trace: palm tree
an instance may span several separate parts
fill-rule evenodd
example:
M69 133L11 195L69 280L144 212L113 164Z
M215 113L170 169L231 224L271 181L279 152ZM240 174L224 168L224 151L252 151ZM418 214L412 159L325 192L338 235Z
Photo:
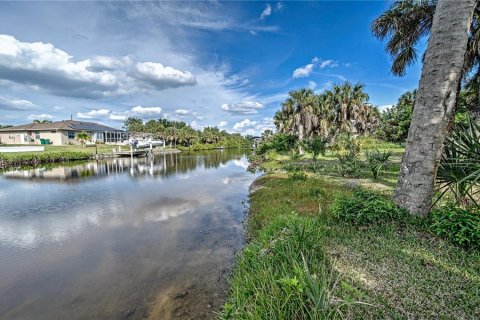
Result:
M86 144L86 142L91 140L91 138L86 132L82 131L76 135L76 139L81 143L84 148Z
M299 90L291 91L288 98L282 105L282 110L288 119L285 124L287 125L286 129L289 131L294 133L298 138L301 141L312 136L318 125L318 117L317 115L318 111L316 107L317 98L312 90L303 88ZM299 150L300 154L304 153L303 148L300 143Z
M407 67L415 62L418 58L418 54L416 46L419 40L431 33L434 16L437 6L438 0L396 0L381 16L374 20L371 26L372 33L378 38L383 39L388 38L386 49L389 54L393 57L393 61L391 70L394 75L404 75ZM480 2L476 1L474 14L470 24L469 35L466 50L466 55L463 68L465 75L476 66L478 67L480 62ZM476 73L479 74L480 70L477 68Z
M414 58L413 52L414 39L427 32L431 33L425 55L421 78L414 107L412 121L409 131L405 153L402 160L399 180L394 197L394 201L414 214L426 215L430 212L436 174L441 155L448 126L453 115L462 77L466 66L465 58L470 56L466 54L469 44L472 18L477 4L476 0L453 1L449 0L438 0L434 9L434 16L430 28L425 18L421 25L415 24L412 11L398 12L393 9L381 16L392 14L395 25L383 24L379 30L384 30L378 35L393 36L386 48L394 55L395 61L392 70L400 74L401 68ZM402 4L397 2L393 7L403 9ZM407 7L414 1L405 1ZM418 4L424 4L428 1L419 1Z

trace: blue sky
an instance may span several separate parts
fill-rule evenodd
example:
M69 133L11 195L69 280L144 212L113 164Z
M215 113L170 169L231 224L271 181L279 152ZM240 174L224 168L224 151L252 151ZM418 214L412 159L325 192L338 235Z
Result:
M272 127L272 117L290 90L308 86L319 92L346 81L364 83L371 102L379 107L394 104L401 94L417 86L421 71L418 63L409 68L406 77L395 77L390 74L391 58L384 52L384 44L372 36L369 29L371 21L389 6L390 1L252 2L0 2L0 124L23 124L35 119L63 120L71 118L99 122L120 128L125 117L132 116L148 119L164 117L184 121L196 128L215 125L230 131L253 134Z

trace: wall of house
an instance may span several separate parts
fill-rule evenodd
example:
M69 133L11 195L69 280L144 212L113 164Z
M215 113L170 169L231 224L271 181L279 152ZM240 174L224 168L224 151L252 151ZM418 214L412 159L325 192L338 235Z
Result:
M11 132L0 132L0 143L3 144L33 144L31 134L24 131L22 132L15 131Z

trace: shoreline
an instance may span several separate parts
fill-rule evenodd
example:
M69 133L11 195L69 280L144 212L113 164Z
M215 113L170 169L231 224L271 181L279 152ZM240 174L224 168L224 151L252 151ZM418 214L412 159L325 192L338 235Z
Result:
M82 149L81 151L47 151L35 153L0 153L0 170L5 171L11 169L26 167L32 167L34 168L42 165L51 164L65 164L70 162L79 161L99 160L104 159L118 158L121 157L112 153L101 153L95 154ZM175 154L183 152L178 149L169 149L167 150L154 150L153 155L168 154Z

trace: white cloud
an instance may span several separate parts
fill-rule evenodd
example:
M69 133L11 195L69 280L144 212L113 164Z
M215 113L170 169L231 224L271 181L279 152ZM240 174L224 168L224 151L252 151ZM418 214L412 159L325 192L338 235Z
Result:
M245 115L250 114L254 114L258 113L258 110L263 108L264 106L262 103L253 101L243 101L245 102L241 102L230 104L222 104L221 109L228 112L232 114L241 114Z
M57 111L62 110L65 108L62 106L54 106L53 109Z
M325 60L320 63L319 68L322 69L328 67L337 67L339 65L337 61L331 60Z
M37 107L34 103L28 100L23 99L11 98L1 97L0 95L0 110L27 110L32 109Z
M33 114L26 117L30 120L49 120L53 119L53 116L49 114Z
M11 35L0 35L0 79L6 80L16 83L29 85L46 90L56 95L89 98L97 98L108 96L125 94L145 90L163 90L169 88L175 88L183 86L191 86L196 84L196 77L190 71L181 71L157 62L136 62L129 56L121 58L98 56L83 60L75 61L73 56L49 43L37 42L21 42Z
M204 126L199 124L196 120L193 120L190 124L191 127L196 130L201 130L205 127Z
M260 16L260 19L264 19L269 16L271 15L272 11L272 6L270 4L266 4L265 8L262 12Z
M182 115L186 115L190 114L190 110L184 109L177 109L176 111L175 109L175 114Z
M314 81L309 81L308 83L308 87L313 90L317 87L317 83Z
M249 119L245 119L236 123L233 127L233 131L241 133L247 135L255 135L253 136L259 135L266 130L271 130L275 132L276 128L273 122L273 118L269 117L265 117L262 121L253 121Z
M226 121L221 121L218 123L218 127L224 127L228 125L228 122Z
M246 128L253 127L257 124L257 121L252 121L248 119L245 119L241 121L234 124L233 128L234 130L241 131Z
M180 71L175 69L171 67L165 66L161 63L147 62L137 63L136 68L139 75L139 78L151 84L158 89L173 88L187 85L191 86L197 83L196 79L191 72L187 71Z
M126 120L128 116L125 114L116 114L112 113L111 115L110 113L109 119L115 121L124 121Z
M110 114L110 110L106 109L100 109L96 110L92 110L86 113L77 112L77 117L83 119L96 119L105 117L109 115Z
M133 115L148 116L156 115L160 115L162 109L159 107L150 107L134 106L130 111Z
M382 111L385 111L390 108L394 107L394 106L393 104L389 104L387 105L383 105L378 108Z
M294 70L292 77L294 78L298 78L307 77L311 74L315 65L314 63L310 63L312 64L308 64L302 67L300 67Z
M311 62L311 63L299 68L295 69L292 76L294 78L299 78L311 76L310 75L317 65L319 69L338 67L339 65L338 61L332 60L331 59L327 60L322 60L317 57L314 57Z

